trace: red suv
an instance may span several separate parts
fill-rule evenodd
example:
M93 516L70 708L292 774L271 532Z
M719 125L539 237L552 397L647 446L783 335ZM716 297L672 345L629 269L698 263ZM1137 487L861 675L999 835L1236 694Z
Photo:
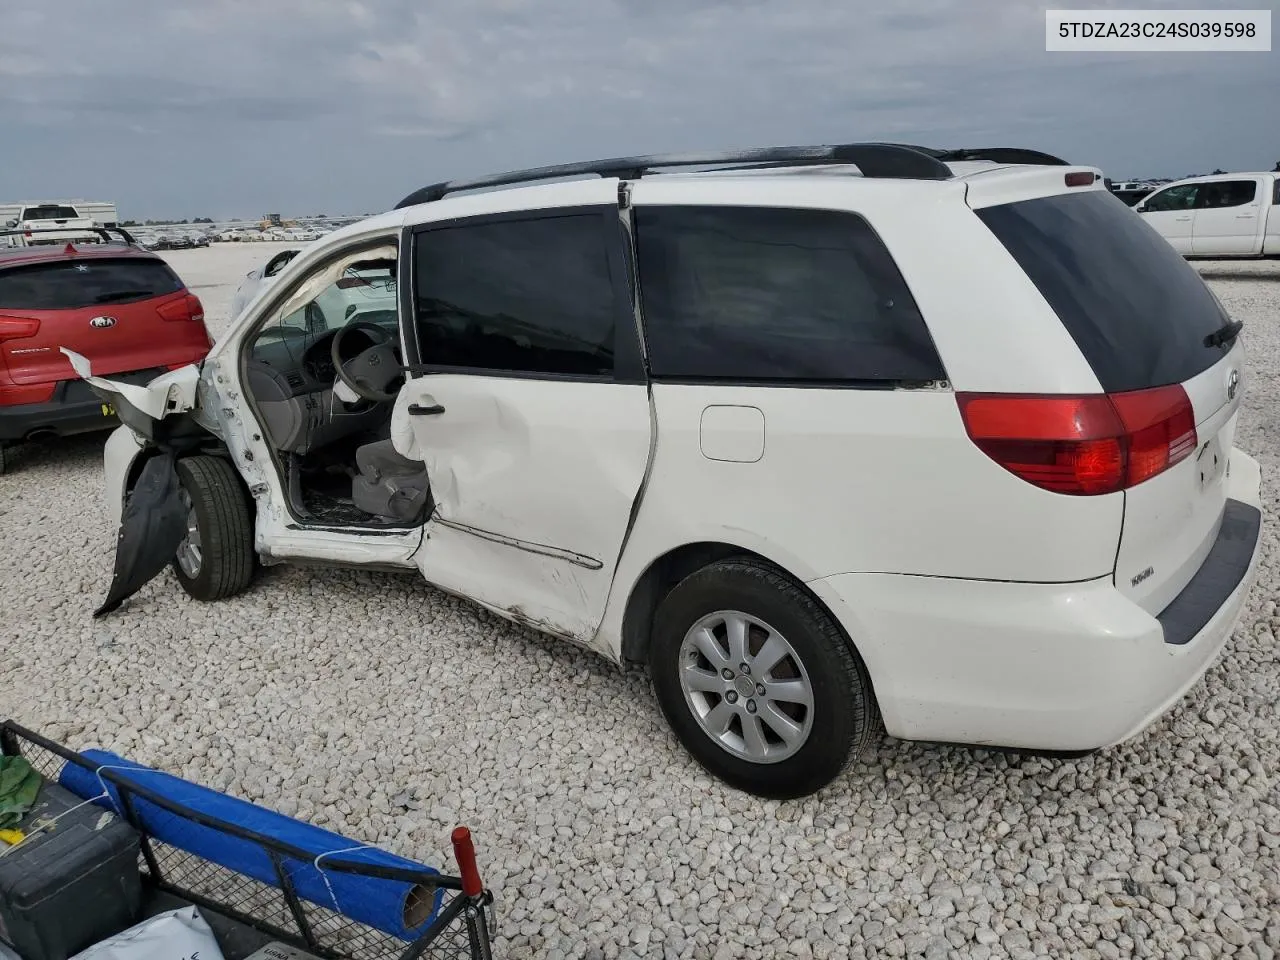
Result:
M204 322L202 303L163 260L136 245L126 231L116 231L124 242L109 242L109 233L101 231L104 242L43 246L0 247L0 474L4 471L7 451L20 442L111 428L117 424L115 413L79 378L60 348L65 346L90 360L93 373L143 385L168 371L203 359L212 344Z

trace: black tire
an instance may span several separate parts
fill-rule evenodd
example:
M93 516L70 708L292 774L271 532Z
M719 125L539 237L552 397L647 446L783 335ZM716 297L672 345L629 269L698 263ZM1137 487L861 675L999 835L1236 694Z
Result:
M12 448L0 443L0 475L5 474L9 466L12 462Z
M681 581L660 604L656 612L649 654L650 671L659 705L680 742L705 769L731 785L758 796L775 799L792 799L814 793L838 777L867 745L881 723L868 673L856 651L824 608L797 583L773 567L748 557L715 562ZM754 762L724 746L705 730L686 697L680 679L683 640L700 620L719 611L737 611L771 626L795 652L808 676L812 699L809 733L793 754L775 762ZM768 634L753 626L749 631L749 647ZM789 708L804 718L807 708Z
M190 499L201 541L201 559L193 576L184 569L177 556L172 563L173 572L184 590L196 600L211 601L233 596L249 586L256 572L257 560L254 548L254 523L247 496L241 481L230 462L220 457L201 455L178 460L176 470L184 491Z

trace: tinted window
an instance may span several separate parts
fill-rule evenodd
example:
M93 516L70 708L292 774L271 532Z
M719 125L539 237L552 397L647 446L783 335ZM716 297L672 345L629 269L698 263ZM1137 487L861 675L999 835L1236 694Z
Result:
M650 364L653 375L672 378L833 382L943 379L944 373L923 320L892 259L869 225L857 216L829 211L760 208L642 207L636 210L637 251Z
M1029 200L982 209L976 212L1018 262L1065 325L1107 392L1145 388L1184 381L1208 368L1222 356L1221 349L1204 347L1203 339L1227 321L1204 282L1163 237L1110 196L1098 190Z
M69 206L49 205L29 207L23 210L22 220L71 219L77 219L78 215L75 209Z
M1120 190L1113 194L1127 206L1133 207L1150 193L1146 190Z
M501 371L567 375L604 375L613 373L615 303L600 214L589 214L473 224L428 231L416 236L414 280L420 355L423 363Z
M1151 212L1192 209L1196 204L1199 187L1196 183L1167 189L1152 195L1145 203L1144 209Z
M165 264L157 260L88 258L77 262L62 262L16 267L0 270L0 308L17 309L71 309L110 303L125 303L173 293L183 289L183 283Z
M1241 180L1206 183L1201 186L1197 201L1197 208L1218 208L1240 206L1253 202L1258 188L1254 180Z
M1273 186L1273 196L1272 203L1275 205L1280 206L1280 177L1277 177Z

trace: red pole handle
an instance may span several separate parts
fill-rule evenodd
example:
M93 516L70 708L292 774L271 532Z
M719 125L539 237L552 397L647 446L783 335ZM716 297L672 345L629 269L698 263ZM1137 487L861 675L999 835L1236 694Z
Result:
M452 842L462 881L462 892L469 897L477 897L483 893L483 886L478 869L470 831L466 826L457 826L452 833Z

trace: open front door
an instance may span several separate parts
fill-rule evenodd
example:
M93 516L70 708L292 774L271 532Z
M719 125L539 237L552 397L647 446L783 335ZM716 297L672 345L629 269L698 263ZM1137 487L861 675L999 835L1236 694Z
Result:
M650 457L651 415L625 264L615 182L581 183L592 196L586 206L416 227L408 251L413 281L406 310L406 343L421 362L399 396L397 415L428 469L435 509L418 561L427 579L514 619L588 645L598 627Z

